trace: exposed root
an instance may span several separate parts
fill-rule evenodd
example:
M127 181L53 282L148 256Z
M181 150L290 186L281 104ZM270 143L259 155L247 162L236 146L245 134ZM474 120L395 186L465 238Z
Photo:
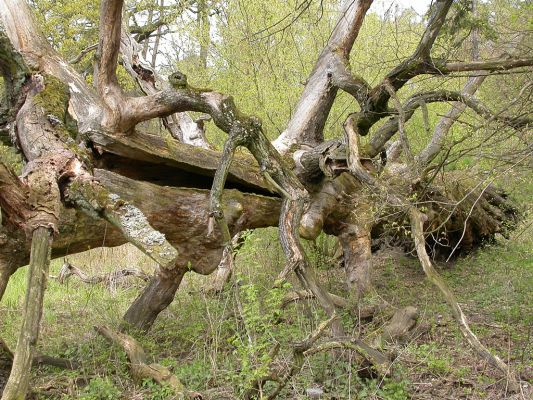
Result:
M60 358L37 354L33 359L32 365L48 365L64 369L69 369L73 370L79 368L79 365L73 361ZM0 360L5 359L11 364L13 360L13 354L5 342L0 338Z
M153 363L148 365L148 358L141 345L135 339L128 335L114 331L106 326L94 327L97 332L109 341L123 348L127 355L132 376L138 383L145 379L152 379L159 384L168 386L172 389L177 399L194 399L201 400L203 397L199 393L188 391L175 375L171 373L167 367Z

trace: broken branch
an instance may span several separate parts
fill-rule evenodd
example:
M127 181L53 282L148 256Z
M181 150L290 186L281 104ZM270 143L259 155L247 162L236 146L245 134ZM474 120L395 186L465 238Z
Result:
M130 370L133 377L139 383L146 379L151 379L161 385L166 385L172 389L177 399L202 399L201 395L195 392L188 391L175 375L166 367L154 363L148 364L148 358L142 346L132 337L128 335L114 331L106 326L94 327L94 329L107 340L121 347L125 351L129 361Z

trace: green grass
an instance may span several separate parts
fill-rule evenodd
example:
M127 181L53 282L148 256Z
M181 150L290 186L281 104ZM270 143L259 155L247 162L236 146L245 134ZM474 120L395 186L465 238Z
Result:
M291 306L278 314L276 303L283 294L270 291L273 279L285 265L274 228L250 234L237 259L237 277L224 293L209 297L201 290L211 278L191 274L187 275L175 300L160 316L149 334L133 333L153 360L169 367L189 389L202 391L215 387L231 387L238 393L246 389L251 376L262 373L270 348L278 341L281 345L279 366L289 361L291 343L303 339L325 316L314 301ZM315 355L305 364L301 373L292 380L280 397L304 396L307 388L321 386L330 398L393 399L416 398L421 383L439 379L446 383L443 387L455 396L469 396L474 399L496 393L497 372L489 368L475 369L482 362L472 351L462 337L440 293L427 282L416 259L386 255L376 260L374 291L364 301L368 303L385 301L395 307L414 305L420 310L420 324L427 326L427 331L403 346L393 349L398 355L392 377L382 380L365 379L358 376L359 366L326 354ZM51 278L45 297L45 307L38 349L46 354L73 359L82 365L78 371L65 371L50 367L34 369L33 384L43 399L85 399L130 398L165 399L167 389L148 382L132 382L124 352L109 344L95 333L93 326L105 324L117 328L124 312L142 287L136 284L111 290L103 285L85 285L73 277L64 286ZM525 222L512 235L451 265L439 266L439 270L453 289L481 340L520 372L531 366L533 358L530 337L533 277L533 247L531 229ZM27 270L21 268L12 278L0 306L0 336L14 349L20 322L20 314ZM328 289L342 294L343 270L328 268L325 255L314 253L310 246L311 257ZM376 332L390 314L377 314L372 322L361 325L348 313L344 313L343 320L348 331L358 332L371 344ZM99 273L118 268L119 254L110 258L94 257L83 267L88 273ZM55 276L62 264L59 260L52 262L50 274ZM432 394L437 399L442 391Z

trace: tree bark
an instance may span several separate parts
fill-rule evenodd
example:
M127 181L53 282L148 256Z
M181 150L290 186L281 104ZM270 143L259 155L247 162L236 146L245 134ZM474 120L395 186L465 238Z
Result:
M351 294L357 300L361 299L371 286L372 259L371 244L371 228L367 225L357 225L353 224L344 229L343 233L338 236L343 248L344 266L346 274L346 281Z
M17 105L9 122L16 125L17 139L28 164L22 181L5 174L0 166L0 204L6 215L0 238L7 244L0 248L0 294L8 276L27 259L28 242L13 233L19 228L34 227L42 216L34 214L37 196L46 201L48 214L59 220L52 253L56 255L102 245L101 234L110 222L105 245L116 245L131 241L161 264L161 272L133 306L140 310L138 324L145 326L151 324L156 313L171 300L186 265L196 272L207 274L216 268L229 237L242 230L279 224L281 242L288 261L284 273L295 271L305 288L311 290L330 317L335 308L329 295L314 278L298 235L312 240L323 230L340 233L344 218L353 213L363 185L374 186L379 177L361 158L373 152L377 154L397 130L394 114L401 111L404 123L423 100L463 102L483 116L493 118L493 114L476 99L467 94L445 91L416 94L395 110L388 108L389 98L418 74L446 73L470 69L518 68L533 61L526 59L454 64L431 60L431 48L446 18L452 0L438 0L415 53L393 70L375 88L349 71L349 55L371 0L346 1L340 19L316 64L287 129L276 142L278 150L288 153L295 145L303 148L291 157L282 157L266 136L260 120L243 114L229 95L184 85L172 87L154 74L149 64L138 58L139 49L122 29L122 0L102 0L95 92L51 47L37 29L26 1L4 0L0 4L0 16L7 36L0 38L0 67L8 82L10 102ZM170 128L178 113L187 111L206 113L229 137L224 156L140 132L135 128L139 123L155 118L166 118ZM362 111L349 118L346 146L339 141L306 155L307 148L323 141L323 128L338 89L344 90L356 99ZM354 283L359 277L355 265L368 259L368 233L358 235L346 233L347 259ZM147 96L128 96L119 86L116 74L118 55L121 48L125 67L136 79ZM372 149L359 149L357 135L365 135L378 120L390 116L394 118L384 124L390 135ZM255 160L233 157L238 146L248 148ZM400 178L399 186L408 193L413 191L413 180ZM57 89L58 101L43 97L51 87ZM516 125L529 123L524 117L518 121L501 117L505 121ZM178 139L185 140L183 131L169 128ZM214 217L219 223L219 230L207 228ZM67 128L69 120L76 120L77 127ZM148 305L150 296L155 296L153 310ZM133 228L129 216L138 216ZM21 204L21 208L10 205L13 199ZM162 297L157 299L157 289L162 289ZM153 237L162 248L154 248ZM495 222L487 232L498 228ZM83 230L76 230L76 219ZM18 248L21 255L9 252Z
M152 326L159 313L165 309L173 300L176 292L187 270L179 267L171 270L166 270L160 269L151 280L148 285L132 304L129 308L124 316L126 324L123 328L127 328L128 326L132 326L138 329L147 330Z
M332 82L336 71L340 81L340 74L344 75L348 66L348 57L359 31L367 11L373 0L347 0L341 10L340 17L324 49L320 55L308 79L303 92L285 131L278 137L274 143L275 148L282 153L286 153L296 145L302 144L314 147L323 141L323 131L325 123L335 99L338 88ZM365 92L368 85L363 80L352 80L355 92Z
M33 233L30 264L28 274L27 288L22 318L23 323L18 340L10 376L3 393L2 400L24 400L28 391L32 364L35 353L35 348L38 338L43 306L43 300L51 254L51 230L47 227L38 227Z

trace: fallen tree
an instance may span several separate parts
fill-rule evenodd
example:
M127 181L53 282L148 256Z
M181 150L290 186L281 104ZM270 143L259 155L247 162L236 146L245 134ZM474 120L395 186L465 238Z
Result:
M0 162L0 206L3 215L0 230L0 299L14 270L29 262L41 279L51 258L102 245L102 233L108 223L105 246L116 246L129 241L159 264L159 269L125 315L125 324L148 330L162 310L171 303L186 271L209 274L216 269L224 253L231 254L233 236L244 230L278 225L287 263L279 278L294 272L303 287L323 307L334 335L342 338L344 329L335 315L335 301L316 279L299 239L315 239L322 231L338 236L343 248L347 283L355 299L363 296L370 284L372 231L379 236L391 221L404 221L410 227L404 236L411 236L424 269L443 291L470 342L500 369L507 368L501 361L496 361L472 334L458 304L435 277L426 250L426 234L433 233L446 240L446 255L469 249L501 232L516 216L515 209L489 184L455 184L452 194L447 183L438 184L434 172L442 168L432 162L448 150L443 144L451 124L436 129L430 142L419 154L414 154L404 128L418 107L440 102L460 103L480 116L515 130L527 128L531 122L527 115L517 117L493 111L474 97L471 87L459 92L441 90L416 93L402 103L396 94L410 81L421 75L444 75L472 71L503 71L532 66L533 58L520 57L456 63L431 57L431 50L452 6L452 0L436 0L415 52L373 86L351 71L348 58L372 0L348 1L342 8L341 16L317 61L285 131L271 144L259 119L242 113L229 95L188 85L186 76L175 71L165 83L144 61L122 21L123 0L102 0L94 76L95 90L54 50L36 26L25 0L4 0L0 5L0 67L6 89L6 113L1 113L0 130L2 141L21 150L25 163L21 176L16 176L9 167ZM1 399L17 398L28 389L27 369L36 340L42 305L31 301L42 296L46 283L44 278L29 284L24 327L17 347L12 377ZM221 154L204 146L203 131L192 136L202 138L196 147L186 143L183 128L203 129L203 121L191 125L183 112L205 113L228 136ZM324 142L324 126L339 89L352 95L358 106L344 122L345 138ZM115 74L120 52L124 64L146 96L130 96L122 89ZM162 118L174 140L143 132L141 122ZM254 158L234 155L238 147L245 147ZM359 144L361 137L371 135L366 145ZM461 113L445 116L453 122ZM396 133L400 138L389 146Z

